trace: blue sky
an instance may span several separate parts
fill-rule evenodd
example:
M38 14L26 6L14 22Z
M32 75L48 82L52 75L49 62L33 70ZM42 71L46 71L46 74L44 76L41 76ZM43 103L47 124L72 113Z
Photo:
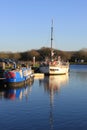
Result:
M0 0L0 51L4 51L21 52L33 49L39 49L42 47L50 47L50 37L51 21L53 18L54 26L54 33L53 47L60 50L69 51L74 51L79 50L83 48L87 48L87 0Z

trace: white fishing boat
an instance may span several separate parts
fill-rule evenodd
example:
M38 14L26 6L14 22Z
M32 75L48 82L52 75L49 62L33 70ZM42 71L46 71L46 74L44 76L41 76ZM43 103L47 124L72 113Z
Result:
M67 74L69 71L69 62L66 62L62 60L60 56L56 56L56 59L54 56L54 51L52 46L53 42L53 20L52 20L51 35L51 55L50 60L46 60L46 61L41 63L39 68L40 72L45 74L46 75L54 75L57 74L55 75Z

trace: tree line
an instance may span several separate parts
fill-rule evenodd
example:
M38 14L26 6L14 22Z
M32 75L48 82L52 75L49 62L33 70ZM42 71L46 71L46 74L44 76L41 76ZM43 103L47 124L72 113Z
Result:
M51 48L43 47L41 48L36 50L34 49L28 51L22 52L14 52L16 53L10 52L0 52L0 58L14 59L18 61L31 61L31 62L33 61L33 57L35 57L35 61L40 61L38 62L45 60L45 59L50 57L50 54ZM84 63L87 62L87 51L83 50L75 51L63 51L55 49L54 50L54 56L61 56L62 59L70 62L79 62L83 61Z

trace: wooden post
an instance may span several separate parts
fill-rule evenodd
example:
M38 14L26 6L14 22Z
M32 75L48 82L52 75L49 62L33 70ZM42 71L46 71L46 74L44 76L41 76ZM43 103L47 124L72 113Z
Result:
M35 55L33 58L33 68L35 65Z
M5 63L4 62L0 62L0 70L5 70Z
M5 67L5 63L4 62L0 62L0 78L3 78L4 74Z

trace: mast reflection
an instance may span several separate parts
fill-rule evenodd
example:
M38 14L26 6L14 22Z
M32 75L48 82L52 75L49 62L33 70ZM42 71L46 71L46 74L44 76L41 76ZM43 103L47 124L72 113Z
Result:
M55 93L59 93L61 87L66 86L66 84L68 84L69 77L68 73L67 75L54 75L46 76L42 79L39 80L39 85L44 87L45 92L48 92L50 97L50 110L49 114L50 112L49 116L50 126L51 130L55 129L53 127L54 122L53 115L53 105L54 107L53 103L54 99L54 95Z

